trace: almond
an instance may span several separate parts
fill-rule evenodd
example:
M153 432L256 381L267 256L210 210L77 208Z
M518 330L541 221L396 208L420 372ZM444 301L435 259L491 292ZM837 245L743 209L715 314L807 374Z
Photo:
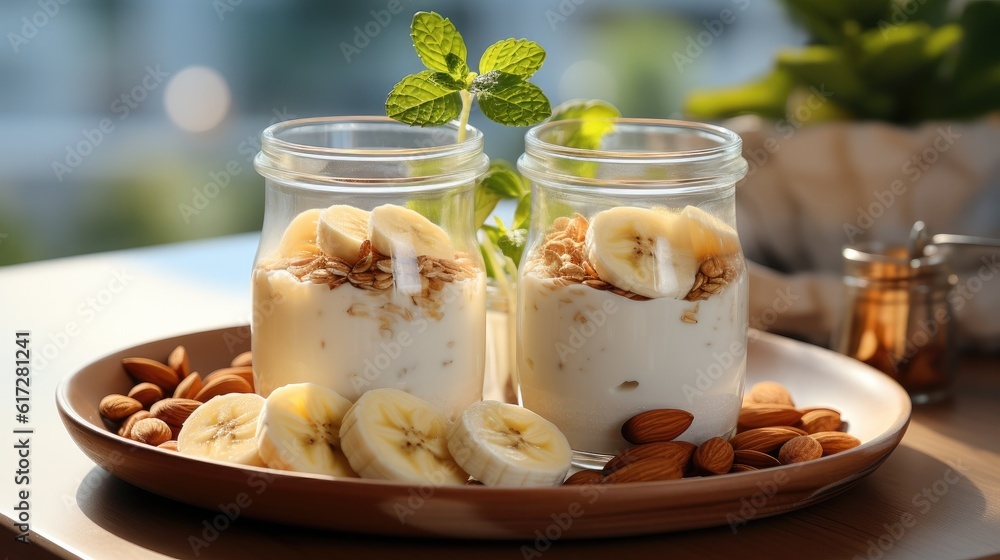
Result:
M758 469L752 466L744 464L734 463L732 467L729 472L731 473L744 472L751 472L758 471Z
M763 381L755 384L748 393L747 399L750 403L765 404L777 404L781 405L794 406L792 399L789 392L785 387L778 383L770 381Z
M181 430L182 426L171 424L167 424L170 428L171 432L171 439L176 440L179 438L179 434Z
M779 449L784 443L793 438L802 435L795 431L782 427L767 427L761 428L751 429L738 434L729 440L735 451L744 450L752 450L766 453Z
M131 430L135 423L143 419L149 418L153 415L147 410L141 410L134 413L125 419L117 432L120 437L130 438Z
M140 402L144 408L147 408L157 401L164 397L163 390L158 386L152 383L147 382L143 382L136 385L129 391L128 396Z
M252 355L251 351L246 351L236 356L231 362L230 367L244 367L252 365Z
M169 440L156 446L159 448L175 452L178 451L177 440Z
M183 379L178 385L173 394L174 398L194 399L203 386L203 383L200 375L196 372L192 372Z
M720 437L714 437L707 440L700 446L696 450L693 455L693 464L698 471L702 473L713 474L724 474L730 471L734 461L734 451L732 445L727 441Z
M637 414L624 423L621 430L622 437L631 443L636 444L642 444L658 442L667 442L676 438L688 429L693 421L693 415L687 411L676 409L654 409Z
M254 385L253 372L251 367L247 366L241 366L237 367L224 368L213 371L202 380L207 383L213 378L224 375L236 375L242 378L246 381L253 387Z
M761 451L749 450L735 450L734 463L742 464L753 467L757 469L762 469L780 466L781 464L777 459L770 455Z
M610 460L604 467L602 473L607 475L629 464L648 458L659 458L674 463L684 471L687 467L696 446L690 443L681 441L672 441L670 442L659 442L633 446L620 453Z
M166 364L175 371L179 379L183 379L189 375L190 371L189 357L185 347L183 346L177 346L169 355Z
M811 437L821 444L823 451L823 455L831 455L859 446L861 443L859 439L851 435L842 432L834 431L825 431L811 434Z
M166 393L172 393L179 382L180 378L176 372L171 368L157 361L145 358L124 358L122 363L127 372L135 378L140 381L152 383L160 387Z
M110 420L119 421L143 409L142 403L135 399L130 397L118 394L112 394L106 396L100 401L99 408L100 415Z
M629 464L602 478L601 484L657 481L679 479L683 477L683 472L674 462L657 458L650 458Z
M150 410L153 416L169 424L179 426L203 403L197 400L177 398L166 398L154 404Z
M840 413L836 411L828 409L816 409L804 413L800 421L799 425L804 430L810 434L829 431L836 431L840 426L842 422Z
M244 379L237 375L225 374L216 376L206 379L201 389L195 397L195 400L205 402L216 396L232 393L253 393L253 387Z
M750 403L743 405L737 423L744 428L756 428L776 426L792 426L801 419L803 413L788 405Z
M778 455L779 461L783 464L788 464L804 462L820 458L823 454L823 449L820 443L816 440L809 436L798 436L783 444Z
M598 484L602 481L602 476L600 472L595 470L586 469L576 472L564 481L563 485L575 485Z
M154 418L146 418L136 422L131 431L131 439L148 445L157 446L171 439L171 431L168 425L160 419Z

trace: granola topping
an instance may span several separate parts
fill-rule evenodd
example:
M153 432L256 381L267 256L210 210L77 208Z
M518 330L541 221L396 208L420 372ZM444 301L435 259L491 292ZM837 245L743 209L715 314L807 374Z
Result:
M577 213L573 218L563 217L556 218L544 240L532 253L525 265L527 272L541 278L551 280L553 288L577 284L582 284L598 290L608 291L625 298L637 301L646 301L650 298L617 287L601 279L588 260L585 242L589 221ZM683 299L694 302L707 299L735 280L739 272L738 259L727 256L710 256L701 262L692 287ZM693 313L686 315L685 322L695 321L696 307Z

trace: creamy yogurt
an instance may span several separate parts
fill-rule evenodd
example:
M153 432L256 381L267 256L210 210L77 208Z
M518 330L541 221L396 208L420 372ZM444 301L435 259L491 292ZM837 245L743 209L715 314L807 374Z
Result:
M694 424L677 439L699 444L710 437L731 435L736 426L744 380L748 317L745 305L747 285L745 272L708 299L696 302L667 298L634 301L607 291L580 284L563 285L528 272L522 279L519 302L518 386L522 404L559 426L575 451L608 455L617 453L630 446L620 435L621 425L640 411L657 408L679 408L694 414Z
M366 291L346 283L331 289L327 285L303 282L287 271L258 268L253 274L254 322L252 332L254 374L257 391L265 397L274 389L289 383L311 382L327 386L353 402L369 389L388 387L398 388L427 400L453 418L472 403L482 398L485 351L485 279L481 272L473 277L446 283L444 288L432 294L437 304L436 313L429 315L407 295L395 289Z

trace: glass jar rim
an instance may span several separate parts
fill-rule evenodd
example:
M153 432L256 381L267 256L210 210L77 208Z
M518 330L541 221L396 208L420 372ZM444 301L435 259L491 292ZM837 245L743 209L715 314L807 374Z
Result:
M544 123L530 129L525 136L525 152L518 161L522 173L533 179L545 179L571 186L594 186L627 189L667 188L674 192L695 192L730 187L745 176L749 167L742 155L742 140L738 134L721 126L679 120L631 118L610 118L606 119L569 119ZM715 144L706 147L672 150L652 150L594 149L571 147L547 139L546 135L557 134L560 128L567 132L586 123L595 123L604 121L613 126L613 134L680 136L684 134ZM660 168L678 168L674 178L640 178L590 177L576 171L585 167L573 164L594 163L613 166Z
M949 263L949 253L946 247L928 245L920 257L910 258L907 247L878 241L871 241L843 247L841 253L844 265L845 277L867 282L914 280L932 280L948 283L951 275Z
M281 181L316 186L351 186L355 187L410 186L415 188L440 187L474 180L487 169L489 161L483 152L484 139L482 132L466 124L466 139L457 143L458 121L435 127L415 127L383 116L327 116L287 120L270 126L261 133L261 149L254 159L255 168L263 176ZM426 138L427 145L406 145L401 141L396 145L363 146L339 145L334 141L307 143L288 138L311 130L326 134L365 131L386 133L390 139L393 133L408 137L412 144L418 136ZM410 170L418 169L418 173L401 173L404 168ZM413 163L427 164L421 168Z

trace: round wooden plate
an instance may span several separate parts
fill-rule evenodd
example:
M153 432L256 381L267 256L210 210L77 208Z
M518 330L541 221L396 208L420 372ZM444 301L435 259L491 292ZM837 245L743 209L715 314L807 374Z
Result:
M108 393L125 393L131 385L121 366L121 359L128 356L165 357L177 344L186 346L192 359L192 370L207 372L227 365L232 357L249 348L249 329L244 326L190 334L131 347L101 359L62 380L56 400L64 424L79 447L100 466L122 480L159 495L209 509L283 523L340 531L386 535L491 539L586 538L648 534L728 524L736 527L753 519L796 510L838 494L873 472L901 441L912 410L908 396L898 383L867 365L823 349L765 333L753 333L748 356L747 384L768 379L787 385L799 406L831 406L841 411L851 433L863 441L860 447L814 461L753 472L659 482L525 489L417 486L364 479L340 479L251 467L242 467L184 456L127 440L109 431L98 413L99 400Z

